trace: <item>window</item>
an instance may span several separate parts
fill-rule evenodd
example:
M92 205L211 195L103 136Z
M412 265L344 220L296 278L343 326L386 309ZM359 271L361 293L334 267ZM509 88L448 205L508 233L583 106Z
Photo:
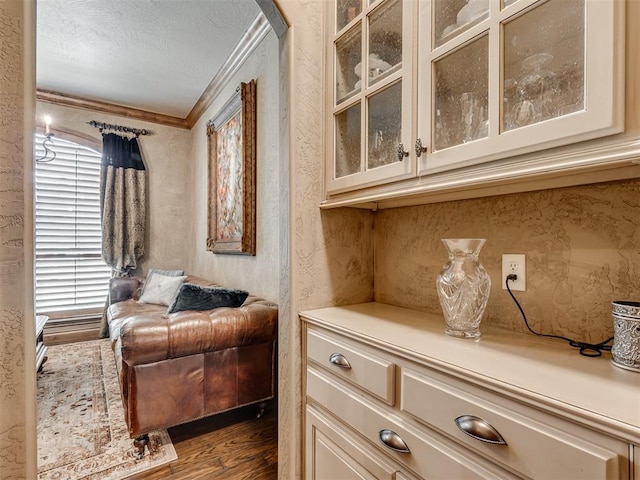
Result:
M104 262L101 255L100 186L100 168L101 154L93 149L55 137L53 149L57 157L51 162L36 162L35 169L35 305L37 314L46 314L54 318L86 317L101 311L107 295L111 270ZM35 157L43 155L42 141L46 137L36 134Z

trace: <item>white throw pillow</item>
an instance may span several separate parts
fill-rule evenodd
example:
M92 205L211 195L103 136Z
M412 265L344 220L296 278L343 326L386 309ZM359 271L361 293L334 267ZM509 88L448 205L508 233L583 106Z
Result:
M170 276L175 277L184 275L184 270L167 270L153 269L153 268L148 271L146 279L142 289L139 296L142 296L152 276L158 274L166 276Z
M181 286L187 277L185 276L167 276L156 273L150 277L139 300L140 303L158 304L168 306L173 300Z

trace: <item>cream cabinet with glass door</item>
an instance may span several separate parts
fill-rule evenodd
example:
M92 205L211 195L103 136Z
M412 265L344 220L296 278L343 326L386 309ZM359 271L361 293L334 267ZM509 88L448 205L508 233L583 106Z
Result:
M619 168L619 173L609 172L607 179L630 178L639 173L628 170L640 149L640 133L635 121L625 133L625 100L632 108L637 102L625 90L625 40L633 51L634 33L625 38L625 9L637 17L637 7L622 0L336 0L327 3L327 112L326 193L325 207L360 204L380 208L391 206L395 199L412 196L416 199L434 192L461 191L472 186L477 191L485 185L551 178L557 178L556 186L602 181L589 173ZM567 172L586 173L572 184ZM628 83L633 84L637 68L632 64Z
M327 128L329 132L328 156L329 160L326 171L327 191L336 192L416 176L416 164L408 154L414 137L413 105L412 94L415 70L413 64L413 26L416 20L415 2L408 0L384 0L373 2L362 0L338 0L328 3L328 28L331 36L327 44L328 71L327 84L333 86L327 96L330 115Z
M421 3L418 86L419 98L419 122L418 135L427 148L419 160L418 174L427 174L604 136L623 131L623 93L621 16L625 2L593 0L434 0ZM431 25L432 29L421 27Z

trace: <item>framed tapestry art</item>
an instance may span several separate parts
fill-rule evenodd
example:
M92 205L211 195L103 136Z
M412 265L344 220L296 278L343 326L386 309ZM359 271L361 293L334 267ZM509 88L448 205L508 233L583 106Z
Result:
M256 105L256 83L254 79L248 83L241 83L232 97L207 124L208 164L208 228L207 249L213 253L255 255L255 209L256 197L255 193L256 127L255 111Z

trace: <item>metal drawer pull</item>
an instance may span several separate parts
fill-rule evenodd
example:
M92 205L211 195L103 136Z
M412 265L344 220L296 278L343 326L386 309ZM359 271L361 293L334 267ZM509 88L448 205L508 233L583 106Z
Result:
M402 439L399 435L392 431L387 429L384 429L379 432L379 436L380 440L384 445L392 450L402 453L410 453L410 450L407 445Z
M340 353L332 353L329 358L329 362L334 365L344 369L351 369L351 366L345 356Z
M470 415L464 415L456 418L455 422L459 429L466 434L478 440L492 444L503 445L507 445L507 443L497 430L484 420L478 417Z

